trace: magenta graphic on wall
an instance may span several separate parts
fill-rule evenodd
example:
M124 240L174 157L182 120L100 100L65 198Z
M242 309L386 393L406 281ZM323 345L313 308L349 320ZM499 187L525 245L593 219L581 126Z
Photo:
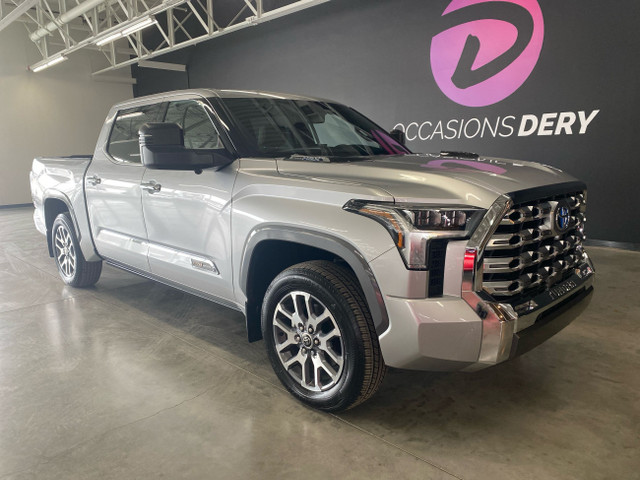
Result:
M443 27L440 33L433 37L430 50L431 68L436 82L444 94L456 103L472 107L481 107L496 103L508 97L521 87L533 70L539 58L544 38L544 26L542 13L537 0L453 0L444 11L441 20Z

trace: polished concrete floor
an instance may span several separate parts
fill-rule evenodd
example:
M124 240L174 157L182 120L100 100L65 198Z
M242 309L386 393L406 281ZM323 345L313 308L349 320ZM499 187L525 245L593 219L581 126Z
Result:
M339 415L327 415L305 408L283 391L268 364L263 343L247 344L241 314L108 267L96 287L79 291L64 286L31 219L31 208L0 210L0 479L138 479L142 478L241 479L295 478L306 479L625 479L640 478L640 253L602 248L591 248L598 272L598 288L591 310L550 341L512 362L473 374L390 371L376 397L356 409Z

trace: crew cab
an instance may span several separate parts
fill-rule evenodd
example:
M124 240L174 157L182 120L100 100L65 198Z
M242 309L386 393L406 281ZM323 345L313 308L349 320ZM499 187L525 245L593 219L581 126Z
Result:
M381 383L386 367L446 371L471 371L495 365L526 351L558 332L586 308L593 294L594 268L583 246L587 193L585 184L553 167L529 162L491 158L460 152L413 154L404 144L402 131L387 132L352 108L328 100L263 92L201 89L158 94L117 104L109 111L92 157L35 158L30 176L36 227L45 237L64 283L85 288L98 282L104 262L243 312L249 341L264 339L271 364L284 386L300 401L324 411L340 411L357 405L373 395Z

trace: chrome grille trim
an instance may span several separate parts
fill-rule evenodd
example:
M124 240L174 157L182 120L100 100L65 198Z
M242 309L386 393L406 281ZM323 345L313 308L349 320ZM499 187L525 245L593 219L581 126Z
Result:
M551 211L551 205L547 203L536 206L526 205L511 209L501 221L501 225L511 225L525 223L534 220L543 218Z
M544 245L535 250L527 251L515 256L495 257L486 257L484 260L484 273L500 273L520 271L526 268L557 257L560 255L569 251L575 246L581 243L577 235L568 235L565 239L559 240L555 240L553 244L548 245Z
M511 296L522 293L526 289L546 284L552 286L563 278L563 274L568 272L581 263L582 256L572 254L555 261L549 266L541 267L536 273L527 273L520 276L514 280L510 280L490 282L484 282L483 284L485 291L492 295Z
M583 249L586 200L586 191L574 191L567 193L514 205L507 211L499 222L496 230L487 241L482 262L482 289L495 300L516 305L552 287L572 274L573 270L583 262L585 257ZM558 227L554 226L554 212L559 200L570 206L569 226L564 233L557 234Z

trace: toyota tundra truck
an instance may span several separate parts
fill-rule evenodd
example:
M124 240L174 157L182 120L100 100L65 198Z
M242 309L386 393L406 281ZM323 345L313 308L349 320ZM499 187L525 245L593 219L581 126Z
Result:
M593 294L594 268L583 247L587 194L585 184L551 166L454 152L415 155L405 146L402 131L388 132L351 108L332 101L266 92L199 89L159 94L117 104L109 111L92 157L35 158L30 176L35 225L43 235L63 281L74 287L89 287L99 280L103 262L243 312L249 341L264 339L271 364L280 381L292 395L313 408L337 412L355 406L375 394L388 367L437 371L472 371L498 364L525 352L557 333L586 308Z

